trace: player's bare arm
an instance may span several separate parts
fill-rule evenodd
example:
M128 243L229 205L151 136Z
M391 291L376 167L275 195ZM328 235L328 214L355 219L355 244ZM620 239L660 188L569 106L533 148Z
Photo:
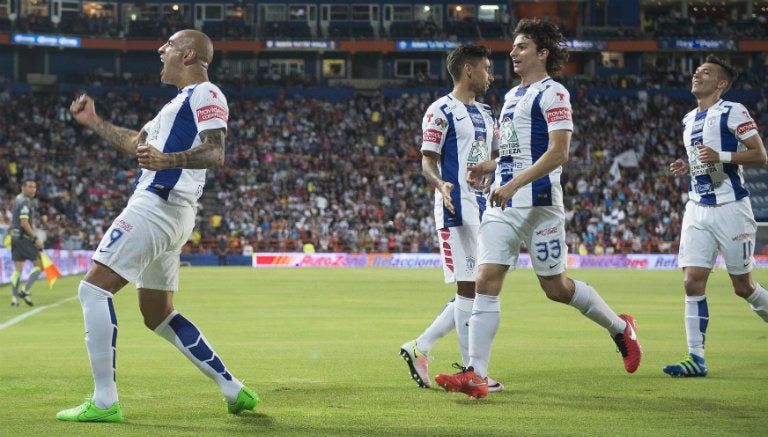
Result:
M225 128L202 131L199 135L202 141L199 146L186 151L174 153L164 153L147 144L141 144L136 150L136 154L140 166L146 169L156 171L172 168L182 168L193 169L214 168L223 165L225 157Z
M766 151L762 141L759 135L754 135L741 142L747 149L736 152L729 152L724 159L724 154L704 145L697 146L699 150L699 158L702 163L710 163L729 162L735 164L751 166L760 166L765 165L768 159L766 156Z
M70 110L75 120L92 130L114 147L128 154L134 154L138 144L140 144L146 136L141 134L136 130L116 126L113 124L104 120L95 113L95 104L92 98L86 94L82 94L71 103Z
M423 151L422 164L422 173L429 184L434 186L442 193L444 206L453 214L455 214L455 208L452 202L450 194L454 186L452 183L444 181L441 176L438 167L438 162L441 156L435 152Z

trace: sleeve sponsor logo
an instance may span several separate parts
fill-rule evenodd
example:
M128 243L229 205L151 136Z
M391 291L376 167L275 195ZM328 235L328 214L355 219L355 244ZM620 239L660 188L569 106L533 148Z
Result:
M750 121L744 123L737 127L737 137L743 137L744 135L752 130L757 130L757 127L754 121L755 120L748 120Z
M436 118L432 124L438 128L445 130L448 126L448 124L446 120L442 118Z
M432 129L426 129L423 133L423 142L426 142L439 144L442 139L443 132L438 130Z
M565 121L571 121L571 112L569 108L564 107L562 108L557 108L551 109L546 111L547 122L550 123Z
M228 111L220 106L216 105L210 105L199 108L196 112L198 122L202 122L210 120L217 118L222 120L222 121L226 122L228 118Z

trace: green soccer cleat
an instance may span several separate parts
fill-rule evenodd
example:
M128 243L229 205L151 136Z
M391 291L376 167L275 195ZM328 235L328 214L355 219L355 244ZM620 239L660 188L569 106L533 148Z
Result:
M231 414L237 414L245 410L253 411L255 407L259 404L260 400L257 393L247 387L243 386L239 393L235 403L227 403L227 412Z
M111 422L120 423L124 422L124 418L119 401L115 402L110 408L105 410L97 408L94 404L93 398L87 398L86 402L76 407L58 412L56 416L57 420L76 422Z
M705 377L708 372L704 358L698 356L690 353L678 363L669 365L668 365L663 368L663 372L673 377Z

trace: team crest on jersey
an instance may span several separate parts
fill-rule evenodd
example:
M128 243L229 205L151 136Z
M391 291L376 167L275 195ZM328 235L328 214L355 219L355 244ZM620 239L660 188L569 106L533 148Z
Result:
M465 262L466 260L466 272L467 274L471 274L474 272L476 263L475 257L471 256L467 256Z

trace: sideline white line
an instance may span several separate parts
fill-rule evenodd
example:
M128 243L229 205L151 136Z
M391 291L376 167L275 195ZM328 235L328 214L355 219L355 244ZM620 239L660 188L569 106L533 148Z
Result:
M20 315L13 318L7 322L0 324L0 330L1 330L16 324L27 318L31 316L47 309L59 306L67 302L78 298L78 296L76 295L46 306L38 307L33 310Z

